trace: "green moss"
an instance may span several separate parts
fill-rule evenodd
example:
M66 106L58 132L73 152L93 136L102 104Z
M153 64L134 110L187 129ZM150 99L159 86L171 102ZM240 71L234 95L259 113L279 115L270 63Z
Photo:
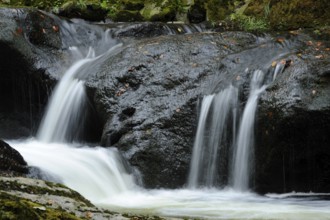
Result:
M228 0L208 0L206 4L207 13L207 17L209 21L219 21L223 20L232 13L233 13L235 7L234 6L234 1Z
M312 28L321 26L325 26L330 24L330 14L328 13L330 9L330 5L327 0L293 0L289 1L285 0L251 0L247 7L244 11L244 15L251 17L254 17L258 19L266 19L270 25L271 29L282 30L294 29L303 28Z
M42 219L53 220L59 219L66 220L76 220L81 219L74 215L66 212L64 210L58 209L46 208L42 205L37 203L32 202L28 200L24 199L5 193L1 192L0 195L0 219L7 220L25 219L34 220L44 220Z
M328 13L330 9L330 5L328 1L320 0L293 0L289 1L279 0L272 5L270 15L270 22L271 26L275 29L292 29L312 27L322 26L330 24L330 14Z
M247 31L258 31L260 32L265 31L270 29L268 21L264 18L258 18L250 16L247 16L243 14L232 14L230 17L230 21L234 22L240 29Z

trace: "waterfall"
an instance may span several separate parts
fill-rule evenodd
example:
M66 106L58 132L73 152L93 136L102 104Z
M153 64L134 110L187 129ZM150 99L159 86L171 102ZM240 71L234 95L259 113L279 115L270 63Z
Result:
M113 45L113 41L109 36L109 30L105 31L98 29L93 30L101 36L101 37L94 47L89 46L86 49L83 44L80 48L73 46L69 47L73 60L77 60L63 75L53 92L49 102L44 116L38 130L37 137L40 141L47 142L69 142L73 140L76 140L81 136L84 129L84 123L87 112L86 94L83 79L88 76L91 72L95 72L99 65L113 52L123 44ZM61 36L70 37L70 42L79 43L79 39L73 39L70 33L74 32L74 26L64 22L62 25L63 32Z
M237 107L238 97L238 89L233 86L229 86L228 88L215 95L209 95L204 97L196 136L194 145L188 184L190 188L195 188L199 186L205 186L210 187L215 186L218 181L217 176L219 169L220 148L224 145L227 140L226 130L231 124L234 129L235 125L235 121L234 118L236 118L234 109ZM233 114L232 121L233 123L229 123L231 114ZM212 104L212 108L210 109L211 104Z
M81 68L94 60L95 56L91 49L87 57L78 61L68 69L56 87L50 100L45 115L39 128L37 136L39 140L46 142L64 142L78 136L84 125L79 123L85 119L83 119L85 107L86 96L83 81L75 78Z
M233 152L231 170L229 170L229 176L231 177L232 187L236 190L244 191L248 190L252 164L252 157L254 133L254 124L258 98L260 94L265 90L266 86L263 86L264 73L260 70L256 70L252 77L250 85L250 93L242 115L237 137L236 136L236 118L238 118L237 112L238 100L238 89L231 85L227 88L215 95L209 95L204 97L201 110L193 151L188 182L189 188L204 187L213 187L219 185L219 179L220 171L224 171L228 161L227 157L231 157L227 152ZM221 152L227 153L229 155L221 155Z
M237 143L236 147L234 151L233 160L232 174L233 188L236 190L244 191L248 190L249 184L249 180L251 172L252 154L254 143L254 123L258 100L260 93L264 91L266 87L262 85L264 77L264 73L258 69L253 75L250 85L250 92L248 100L245 107L239 128Z
M198 127L195 140L190 168L189 180L188 183L190 188L196 188L198 183L198 179L201 172L200 169L200 165L203 152L202 151L203 146L204 142L204 135L207 116L213 99L215 95L209 95L203 98L202 106L199 119Z
M84 79L90 74L95 72L102 62L110 58L112 53L119 48L122 44L113 45L113 42L109 36L109 31L102 31L102 36L99 40L96 45L87 47L83 45L69 47L74 62L64 73L55 88L49 101L45 114L38 131L37 137L37 141L32 139L25 142L12 142L13 146L22 154L29 165L40 168L42 177L44 172L54 180L63 183L69 187L79 192L84 196L94 202L100 201L116 194L125 192L131 189L135 186L133 175L129 173L127 168L118 151L112 148L108 149L99 147L88 147L77 144L69 144L74 140L79 143L79 136L84 128L85 115L87 114L87 98L84 85ZM64 33L61 36L69 36L69 42L79 43L79 40L73 38L70 33L74 32L74 27L66 22L62 24ZM100 29L94 30L100 35Z
M62 183L71 188L77 191L93 202L96 202L110 197L116 194L125 192L131 189L135 186L133 176L128 173L117 149L111 148L93 147L95 148L75 145L70 145L63 143L49 143L39 142L34 140L30 140L26 142L10 142L24 157L24 159L28 162L29 166L38 167L49 176L49 175L55 180Z

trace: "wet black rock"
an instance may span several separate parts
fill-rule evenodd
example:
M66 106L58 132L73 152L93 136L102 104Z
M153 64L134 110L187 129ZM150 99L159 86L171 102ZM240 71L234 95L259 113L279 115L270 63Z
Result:
M54 84L56 75L50 73L54 73L60 69L56 60L59 58L59 49L61 46L61 40L58 29L58 25L53 19L42 12L30 9L12 9L0 8L0 15L0 97L1 101L0 110L0 137L9 139L29 136L35 131L49 94Z
M290 64L283 73L278 76L276 80L261 97L259 108L257 144L256 147L256 190L262 193L269 192L285 192L298 191L329 192L330 188L330 138L329 134L330 128L330 80L329 75L330 69L329 52L328 48L330 43L325 41L319 42L308 38L305 42L306 46L300 51L298 51L290 56Z
M248 33L233 33L163 36L138 41L125 45L102 65L99 72L88 80L89 93L94 99L97 110L105 122L102 138L102 145L118 147L132 166L137 167L141 173L146 187L168 187L172 188L182 186L186 183L194 137L197 124L198 101L203 95L212 93L220 89L219 83L223 86L228 85L240 72L233 72L221 69L224 65L221 61L224 57L249 48L256 44L258 38Z
M28 173L28 169L27 164L19 152L14 149L9 145L5 142L0 139L0 172L2 175L6 175L19 174L26 174Z

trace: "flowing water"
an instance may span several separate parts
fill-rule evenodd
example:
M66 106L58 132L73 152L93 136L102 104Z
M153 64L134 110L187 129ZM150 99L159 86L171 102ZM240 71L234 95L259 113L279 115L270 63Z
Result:
M235 190L246 191L249 189L249 181L251 170L251 164L253 160L252 155L253 148L254 142L253 143L254 135L254 124L259 94L265 90L266 86L262 85L264 77L264 73L258 69L253 75L250 86L250 94L245 107L239 129L237 144L234 151L233 167L232 175L233 187Z
M323 220L330 219L330 201L317 199L321 196L330 196L330 194L319 195L311 193L301 194L294 193L290 194L270 194L263 197L250 192L241 192L231 189L203 188L167 190L147 190L135 185L133 175L128 173L117 150L67 144L44 143L33 139L24 141L8 141L10 145L19 151L30 165L38 167L69 187L77 191L96 205L114 211L153 215L159 215L171 217L214 219L264 219Z
M233 85L217 94L205 96L202 102L199 121L193 153L188 188L172 190L146 190L136 185L132 174L116 149L86 146L79 144L69 144L77 131L77 124L83 120L85 100L84 83L84 76L95 69L99 63L120 46L104 41L99 48L103 48L103 52L97 51L97 47L80 49L73 48L74 53L80 54L63 76L53 94L38 135L36 139L7 141L21 153L30 166L38 167L54 179L65 184L80 193L96 205L116 211L161 215L165 216L216 219L330 219L330 201L320 200L316 194L285 194L280 195L272 194L261 196L248 192L248 176L244 176L250 167L246 163L251 159L248 152L253 134L254 115L257 107L257 102L259 95L264 89L261 83L263 77L261 72L256 71L251 83L250 94L241 119L239 131L236 139L236 126L238 95L238 90ZM233 188L217 188L213 187L217 182L217 171L224 143L232 138L231 145L237 147L234 153L234 180ZM226 135L227 126L231 127L231 137ZM235 166L248 166L243 169L236 170Z

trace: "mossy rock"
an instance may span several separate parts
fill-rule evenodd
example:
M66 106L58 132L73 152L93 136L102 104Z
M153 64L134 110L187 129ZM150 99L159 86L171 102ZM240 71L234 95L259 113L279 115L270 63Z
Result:
M267 17L268 13L269 13L270 1L271 0L250 0L247 7L244 11L244 15L249 16L255 17L258 18L262 18Z
M68 1L62 5L61 6L58 11L58 15L70 18L80 18L91 21L97 21L104 20L108 12L108 9L102 7L99 1L95 1L91 0L89 1Z
M175 20L176 13L175 6L174 6L169 2L167 1L163 3L165 4L153 3L147 3L143 9L142 8L141 13L145 20L150 21L162 21L166 22L167 21L171 21Z
M144 21L144 19L142 15L141 15L139 11L121 10L114 14L109 16L113 21L118 22L129 22L140 21Z
M328 0L293 0L289 1L283 0L271 0L271 9L269 18L271 26L275 29L287 29L308 28L312 28L320 26L330 25L330 15L329 13L330 9L330 5Z
M46 207L40 204L33 202L32 201L15 196L2 192L0 192L0 219L7 220L23 219L36 220L46 219L51 220L59 219L72 220L79 220L79 218L74 215L67 212L61 209L46 208Z
M125 10L134 11L138 11L143 9L144 7L144 1L140 0L124 0L122 1L123 9Z
M227 17L232 13L233 13L235 8L233 0L208 0L206 4L207 15L207 19L212 22L224 20Z

